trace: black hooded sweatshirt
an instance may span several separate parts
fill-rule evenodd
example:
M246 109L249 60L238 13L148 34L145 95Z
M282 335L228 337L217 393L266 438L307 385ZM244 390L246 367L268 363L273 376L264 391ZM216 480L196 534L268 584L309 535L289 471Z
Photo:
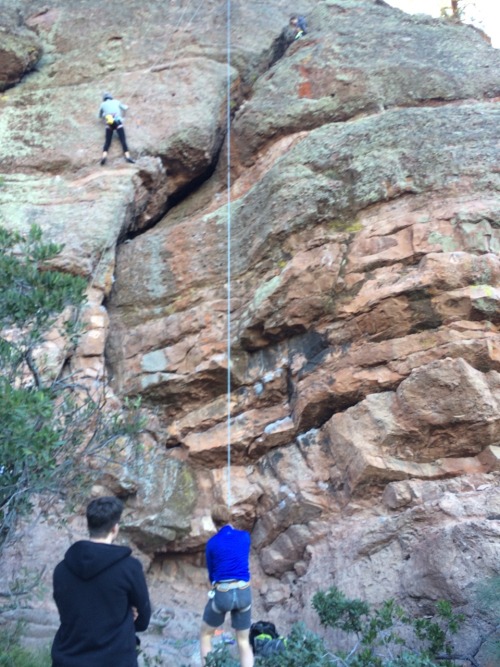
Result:
M122 546L86 541L79 541L72 545L54 571L53 580L54 599L58 608L61 624L56 634L52 648L53 667L137 667L136 643L135 632L145 630L149 623L151 612L149 597L143 570L139 561L131 556L131 549ZM134 624L132 607L137 608L138 616Z

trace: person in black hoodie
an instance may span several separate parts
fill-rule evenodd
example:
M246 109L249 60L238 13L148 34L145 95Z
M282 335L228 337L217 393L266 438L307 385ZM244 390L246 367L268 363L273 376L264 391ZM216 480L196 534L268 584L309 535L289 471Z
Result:
M112 544L118 533L123 503L115 497L100 497L89 503L86 513L90 540L77 541L68 549L63 560L56 566L53 576L53 595L60 615L60 625L52 645L52 667L138 667L135 631L145 631L150 621L151 611L148 591L142 567L139 561L131 556L131 548Z

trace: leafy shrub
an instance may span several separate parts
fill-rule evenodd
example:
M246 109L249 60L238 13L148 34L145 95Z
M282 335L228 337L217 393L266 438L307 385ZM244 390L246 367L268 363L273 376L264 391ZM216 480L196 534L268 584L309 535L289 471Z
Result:
M286 639L284 651L265 658L258 657L255 663L262 667L436 667L451 667L455 664L449 656L450 648L448 638L458 630L462 617L454 614L448 602L437 603L435 617L411 619L393 600L386 601L376 610L360 599L349 599L337 588L333 587L326 591L319 591L313 597L312 602L322 625L340 630L354 637L348 650L334 650L326 645L323 639L300 623L295 625ZM218 646L207 657L207 667L234 667L238 665L225 646Z
M205 662L206 667L239 667L240 662L233 657L227 645L220 643L207 655Z
M0 667L51 667L52 663L49 650L32 652L23 648L18 645L11 646L7 652L0 650Z
M328 667L333 664L321 638L310 630L302 623L299 623L294 626L286 640L284 651L264 659L258 663L270 667L302 667L305 665L312 667Z
M3 630L0 636L0 667L51 667L52 662L49 648L37 651L31 651L20 646L19 643L19 638L21 631L21 626L18 626L12 630Z
M431 667L437 664L448 666L454 665L453 661L446 658L451 652L449 637L457 632L464 616L454 614L450 602L442 601L437 603L434 617L411 618L392 600L385 601L379 608L373 609L361 600L349 599L336 588L332 586L326 593L319 591L313 597L312 603L319 616L321 624L328 627L339 629L356 636L349 651L340 653L336 659L342 664L357 667Z
M48 373L43 371L43 344L49 331L57 330L70 346L76 342L79 330L78 319L79 310L85 300L86 280L54 269L53 260L63 250L61 245L43 242L41 229L34 225L26 236L0 227L0 422L2 426L0 435L0 547L16 523L17 516L30 506L30 497L35 493L47 491L73 493L77 490L84 491L92 481L88 461L106 450L120 438L130 438L137 434L142 425L136 408L113 414L106 409L104 392L91 391L74 377L56 369Z

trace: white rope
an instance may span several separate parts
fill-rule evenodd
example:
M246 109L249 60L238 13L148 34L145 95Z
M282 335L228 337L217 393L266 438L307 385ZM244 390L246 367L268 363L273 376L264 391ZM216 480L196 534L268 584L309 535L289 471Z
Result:
M231 130L231 0L227 0L227 19L226 28L227 50L227 91L226 110L227 130L226 134L227 154L227 504L230 509L232 503L231 492L231 138L230 134Z

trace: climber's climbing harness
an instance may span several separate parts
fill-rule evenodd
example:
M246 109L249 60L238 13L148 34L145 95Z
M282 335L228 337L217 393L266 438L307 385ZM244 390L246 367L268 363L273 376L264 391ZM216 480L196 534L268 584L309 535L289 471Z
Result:
M110 233L109 240L100 257L92 273L90 285L92 287L96 279L99 270L103 261L110 249L114 234L113 228ZM178 30L190 5L190 1L188 0L177 23L171 32L174 33ZM192 22L205 2L205 0L200 0L200 2L197 6L194 12L189 19L186 25L187 28ZM140 79L136 87L128 97L131 99L137 94L139 87L143 85L142 79ZM108 100L112 97L110 93L104 93L104 95ZM152 69L159 63L159 58L150 69ZM139 124L141 123L141 119L139 119ZM106 119L105 119L108 124L107 117Z

